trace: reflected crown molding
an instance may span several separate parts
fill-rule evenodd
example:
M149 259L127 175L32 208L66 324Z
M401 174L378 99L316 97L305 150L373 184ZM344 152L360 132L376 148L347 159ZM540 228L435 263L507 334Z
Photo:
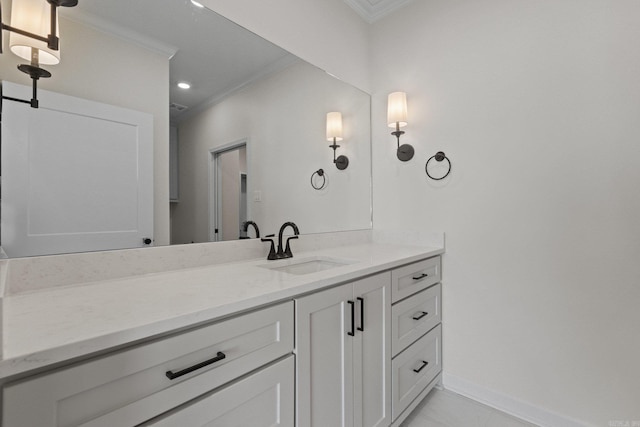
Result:
M293 55L288 55L261 69L244 82L223 92L214 95L206 101L183 112L177 117L171 120L171 124L176 125L197 115L204 111L210 107L221 102L226 98L236 93L244 88L273 74L275 74L291 66L296 63L303 62L301 59Z
M148 50L162 55L170 59L176 54L178 48L129 29L125 27L104 19L100 17L81 10L81 8L74 8L60 14L62 17L78 23L86 25L92 28L128 42Z

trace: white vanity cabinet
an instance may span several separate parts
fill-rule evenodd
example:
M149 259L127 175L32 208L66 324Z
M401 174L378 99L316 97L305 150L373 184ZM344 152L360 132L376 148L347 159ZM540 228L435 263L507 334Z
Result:
M263 425L293 426L293 363L291 354L293 350L293 301L283 303L234 317L135 347L4 386L3 394L3 427L124 427L138 425L177 407L168 420L158 420L148 425L173 425L198 426L199 420L222 418L246 420L247 410L264 410L268 414L277 413L281 424L268 423ZM177 425L172 419L181 420Z
M391 311L390 289L391 275L386 272L296 299L297 427L385 427L391 424L391 397L389 385L391 380L391 345L389 328Z
M392 270L392 319L391 323L392 347L392 410L393 426L398 426L441 378L442 367L441 352L441 283L441 258L437 256Z
M320 280L302 293L296 285L281 299L251 310L221 318L205 325L182 329L160 337L69 364L3 384L2 427L197 427L201 426L306 427L398 427L441 378L441 277L440 256L432 257L402 265L399 260L376 269L364 266L361 275L337 276L329 282Z

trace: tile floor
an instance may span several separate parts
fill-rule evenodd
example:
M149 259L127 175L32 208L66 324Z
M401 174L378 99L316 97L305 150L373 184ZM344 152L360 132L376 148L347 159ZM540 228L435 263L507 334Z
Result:
M438 390L434 389L402 424L401 427L536 427L535 425L524 421L452 392L444 390Z

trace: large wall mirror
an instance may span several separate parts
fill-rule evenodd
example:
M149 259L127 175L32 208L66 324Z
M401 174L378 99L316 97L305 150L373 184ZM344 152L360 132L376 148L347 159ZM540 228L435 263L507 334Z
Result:
M326 73L191 0L80 0L77 7L60 9L61 62L56 66L45 66L54 76L38 83L43 95L39 112L3 100L2 168L2 245L8 257L114 249L145 246L143 238L150 237L153 245L183 244L256 237L252 226L246 234L241 224L253 220L263 236L276 232L284 221L295 221L303 234L371 228L371 163L370 96ZM127 144L110 136L108 125L84 130L90 133L79 136L92 102L146 115L152 138L147 161L153 168L145 173L130 158L143 156L142 149L115 151L114 146ZM128 175L117 159L126 157L134 180L153 183L144 206L150 207L147 220L125 217L130 210L138 214L146 209L120 207L126 197L140 201L140 190L117 177ZM0 69L4 92L15 89L12 84L30 85L28 78L15 69L22 61L9 51L9 36L5 33ZM349 157L349 166L341 171L333 164L334 154L326 137L326 117L329 112L342 112L343 134L337 154ZM68 111L61 112L57 95L78 99L77 118L65 123ZM123 243L108 239L102 242L98 230L112 237L124 229L144 229L134 239ZM20 234L42 238L44 243L21 249ZM326 185L320 190L312 188L312 174L322 168ZM16 140L20 140L21 172L12 172ZM49 140L56 128L64 132L64 141L76 139L77 145ZM116 203L104 202L103 185L119 195ZM24 114L26 118L13 120L22 127L19 139L7 122ZM100 121L123 124L123 136L131 127L129 121L109 118ZM10 16L11 0L2 0L3 20ZM69 243L69 236L88 236L82 244ZM65 233L66 243L59 245L53 237ZM178 87L180 82L191 84L189 90ZM56 175L65 170L67 183ZM125 225L117 223L122 214Z

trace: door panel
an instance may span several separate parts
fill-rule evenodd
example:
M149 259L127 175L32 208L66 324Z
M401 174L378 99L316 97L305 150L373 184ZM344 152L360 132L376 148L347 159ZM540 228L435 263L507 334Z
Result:
M353 420L353 409L352 351L353 339L348 334L351 330L351 307L347 302L352 296L352 285L345 285L296 300L297 327L296 332L297 354L297 406L298 427L351 427Z
M389 325L391 313L390 273L384 273L353 282L354 292L357 303L357 324L360 329L354 338L354 371L355 427L379 427L391 425L391 396L389 384L391 380L391 339Z
M148 114L46 91L39 91L40 108L34 109L28 105L4 100L2 107L2 248L11 257L138 247L143 246L143 237L153 238L153 117ZM3 82L4 95L22 98L30 97L30 87Z

